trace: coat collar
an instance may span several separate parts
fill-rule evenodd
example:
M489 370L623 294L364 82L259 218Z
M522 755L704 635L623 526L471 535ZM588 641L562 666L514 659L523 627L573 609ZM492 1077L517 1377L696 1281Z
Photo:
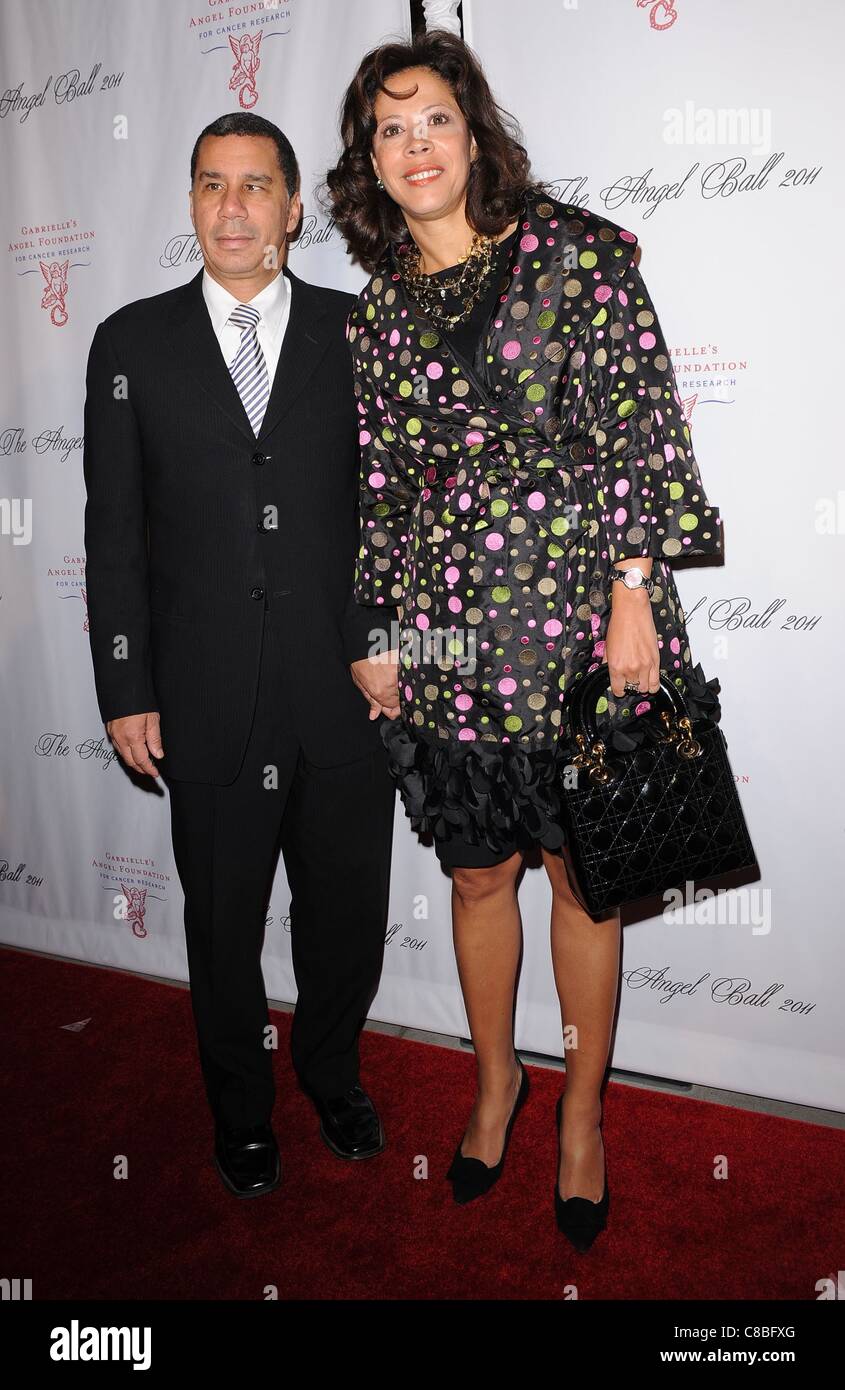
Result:
M290 312L267 406L258 437L254 433L219 346L202 292L203 269L199 270L176 297L170 316L169 333L174 352L193 374L201 387L229 417L238 429L255 447L265 441L301 392L327 347L327 339L318 332L326 311L319 288L299 278L285 265L283 271L288 280L291 293Z
M594 319L631 262L637 243L636 235L595 212L565 204L532 187L525 194L519 225L502 277L503 291L486 330L483 379L479 382L461 356L432 324L439 354L453 358L489 402L522 402L529 377L548 361L566 361L573 342ZM361 320L369 330L379 332L383 288L392 287L403 296L409 314L416 320L426 317L405 293L397 262L404 243L389 244L365 291L366 303L373 303L374 313ZM529 293L520 270L530 259L534 289ZM533 424L533 415L519 412Z

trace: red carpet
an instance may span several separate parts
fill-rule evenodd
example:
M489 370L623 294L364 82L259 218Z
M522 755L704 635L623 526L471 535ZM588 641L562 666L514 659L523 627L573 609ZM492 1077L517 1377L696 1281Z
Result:
M274 1125L282 1151L283 1186L271 1195L240 1202L225 1191L210 1161L211 1125L199 1076L188 992L131 976L3 950L2 1054L5 1175L3 1227L3 1272L33 1279L33 1299L262 1299L273 1284L282 1298L559 1299L576 1280L580 1299L816 1299L815 1282L841 1268L845 1225L841 1195L845 1143L840 1131L613 1084L607 1090L604 1128L611 1193L609 1227L589 1253L579 1256L554 1228L552 1197L556 1156L554 1113L559 1074L531 1066L532 1093L515 1127L505 1172L495 1190L467 1208L456 1207L444 1175L473 1098L473 1056L370 1032L362 1037L362 1080L381 1110L389 1148L375 1160L344 1164L318 1138L316 1113L294 1085L287 1046L290 1015L276 1014L281 1034ZM711 1174L718 1154L728 1156L729 1179L717 1182ZM112 1174L117 1156L126 1155L129 1178L118 1182ZM414 1177L420 1154L428 1157L429 1180ZM65 1026L91 1018L79 1032Z

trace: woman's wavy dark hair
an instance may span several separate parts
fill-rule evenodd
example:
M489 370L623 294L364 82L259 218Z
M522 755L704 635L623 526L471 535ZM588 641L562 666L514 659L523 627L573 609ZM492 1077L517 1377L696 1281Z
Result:
M496 103L477 57L462 39L448 31L437 29L417 34L410 42L396 41L375 48L365 55L343 98L341 121L342 152L336 165L328 171L321 197L353 255L368 273L374 269L389 242L408 240L409 232L401 209L383 188L379 190L370 157L376 124L374 106L377 91L385 91L388 79L406 68L425 67L438 74L449 86L477 144L477 155L470 168L466 197L466 218L480 235L499 235L522 210L524 196L529 187L543 192L546 186L531 178L529 158L518 137L522 134L514 118Z

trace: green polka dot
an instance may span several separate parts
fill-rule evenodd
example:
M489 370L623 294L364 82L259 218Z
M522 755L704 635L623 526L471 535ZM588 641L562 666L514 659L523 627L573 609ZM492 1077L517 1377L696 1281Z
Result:
M519 716L513 715L508 715L504 721L504 727L509 732L518 732L522 727L522 720Z
M555 313L548 309L543 311L538 315L537 324L540 329L543 330L550 328L555 321Z
M550 524L550 529L554 535L564 535L569 529L569 523L565 517L555 517Z
M620 403L617 409L617 413L620 417L625 418L636 412L636 401L627 400Z
M422 423L417 417L411 417L406 424L406 429L407 433L413 436L417 435L422 430Z
M682 530L687 531L692 531L698 526L699 520L697 516L688 512L681 515L679 519L679 524Z
M672 482L669 487L669 494L671 499L676 500L683 496L684 490L683 484L679 482Z
M413 393L413 384L406 380L402 380L399 384L398 390L400 395L407 398Z
M583 250L579 256L579 264L582 268L591 269L596 266L598 257L596 253L591 250Z
M440 340L438 334L434 332L425 332L420 335L420 342L423 347L428 348L432 348L437 346Z
M596 713L601 714L608 710L608 702L606 696L602 695L598 700L596 706Z
M375 316L375 306L371 304L366 307L366 318L371 321Z
M494 516L500 517L508 514L510 509L507 501L503 499L494 499L491 505L491 511Z
M494 587L491 592L494 602L499 603L507 602L511 596L511 589L507 586L498 585Z
M603 305L591 320L592 325L599 327L605 323L608 317L608 314L606 309Z
M533 401L539 401L544 399L545 395L545 388L539 384L534 384L528 387L525 394L527 399Z
M561 558L565 553L564 549L560 546L553 542L548 545L548 555L553 558Z

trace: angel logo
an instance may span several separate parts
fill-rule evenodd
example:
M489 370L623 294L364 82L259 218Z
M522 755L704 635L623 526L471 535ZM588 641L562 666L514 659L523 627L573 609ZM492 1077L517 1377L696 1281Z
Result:
M130 923L133 934L137 937L143 938L147 936L147 931L144 923L147 889L135 886L126 886L121 880L121 893L124 900L120 907L123 918Z
M681 401L685 417L688 425L692 425L692 420L693 410L698 399L698 391L688 396L681 397Z
M66 298L68 290L67 274L69 261L46 263L40 259L39 264L46 286L41 302L41 308L50 310L51 323L55 326L65 326L69 317L66 308Z
M637 0L637 8L650 10L649 19L650 27L656 30L665 30L672 26L679 15L674 7L674 0Z
M229 42L236 61L229 84L229 90L238 92L239 100L241 107L248 110L254 107L259 99L255 78L260 64L259 51L262 35L260 31L253 35L247 34L239 41L229 34Z

